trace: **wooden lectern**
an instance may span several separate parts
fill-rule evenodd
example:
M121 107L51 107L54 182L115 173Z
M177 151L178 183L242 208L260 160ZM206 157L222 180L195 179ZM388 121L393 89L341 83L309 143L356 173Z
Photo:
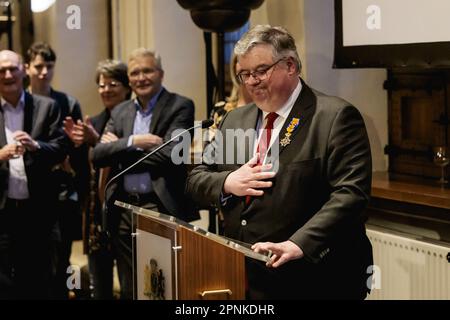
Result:
M213 299L228 300L240 300L245 299L245 256L267 262L270 256L253 252L249 245L208 232L174 217L124 203L116 200L115 205L131 210L136 228L134 233L133 264L135 299L142 300L209 300Z

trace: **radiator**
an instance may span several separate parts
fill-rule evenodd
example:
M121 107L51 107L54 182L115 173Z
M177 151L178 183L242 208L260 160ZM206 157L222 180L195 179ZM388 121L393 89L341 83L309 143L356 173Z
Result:
M439 300L441 299L450 300L450 265L449 260L450 246L442 246L416 240L379 231L368 228L367 234L372 244L374 257L373 275L368 281L368 285L372 284L372 291L367 300L412 299L422 299L426 300L430 299Z

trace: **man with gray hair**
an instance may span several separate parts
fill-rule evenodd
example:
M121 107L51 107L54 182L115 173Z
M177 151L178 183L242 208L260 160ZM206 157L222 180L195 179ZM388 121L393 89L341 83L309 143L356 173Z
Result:
M165 141L170 139L174 130L191 128L194 121L194 104L191 100L166 90L162 85L164 74L160 57L157 53L143 48L132 51L128 63L128 75L131 87L137 98L126 101L114 108L105 131L115 135L119 140L109 142L104 140L93 149L93 165L100 167L110 166L112 171L110 176L114 176L160 145ZM112 236L113 245L117 251L117 260L121 289L121 298L132 299L132 273L131 234L132 230L130 212L118 209L113 203L117 199L131 204L167 214L188 221L198 218L193 206L187 200L184 194L184 189L187 173L185 164L175 165L171 160L171 152L175 144L171 144L155 153L111 185L106 196L109 210L107 213L109 230Z
M294 39L284 28L260 25L246 33L234 48L242 70L236 75L249 93L254 103L232 111L225 116L219 128L225 138L227 129L256 129L251 148L235 146L235 150L246 150L246 164L228 163L206 159L205 163L193 169L188 178L187 190L198 203L204 205L216 203L225 215L225 236L252 244L253 251L269 254L270 259L266 264L250 259L246 259L247 297L253 299L364 299L368 293L366 269L373 263L371 245L365 233L363 213L369 199L371 184L371 153L364 122L358 110L349 103L339 98L327 96L308 87L300 77L301 66ZM204 154L224 154L230 141L224 139L221 145L213 141L209 146L215 150Z

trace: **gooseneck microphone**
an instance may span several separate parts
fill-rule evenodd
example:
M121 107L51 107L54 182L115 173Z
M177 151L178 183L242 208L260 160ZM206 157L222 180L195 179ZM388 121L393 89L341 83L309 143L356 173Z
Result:
M202 122L195 125L190 128L184 130L167 141L156 148L120 172L110 179L105 186L104 193L104 214L106 213L107 207L107 203L106 194L108 189L112 182L127 172L146 159L177 139L184 134L190 131L201 127L203 129L208 128L215 122L211 119L207 119L202 121Z

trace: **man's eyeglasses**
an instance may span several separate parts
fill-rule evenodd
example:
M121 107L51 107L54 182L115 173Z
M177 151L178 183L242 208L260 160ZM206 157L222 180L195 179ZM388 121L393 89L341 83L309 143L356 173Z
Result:
M98 88L103 90L107 88L106 87L112 88L113 89L118 87L122 85L120 82L117 82L113 81L109 83L100 83L98 84Z
M258 80L259 81L263 81L267 79L268 75L268 71L271 69L280 62L284 60L285 60L285 58L281 58L271 65L265 67L261 67L254 71L243 71L239 72L236 76L239 81L243 84L247 83L251 77Z

